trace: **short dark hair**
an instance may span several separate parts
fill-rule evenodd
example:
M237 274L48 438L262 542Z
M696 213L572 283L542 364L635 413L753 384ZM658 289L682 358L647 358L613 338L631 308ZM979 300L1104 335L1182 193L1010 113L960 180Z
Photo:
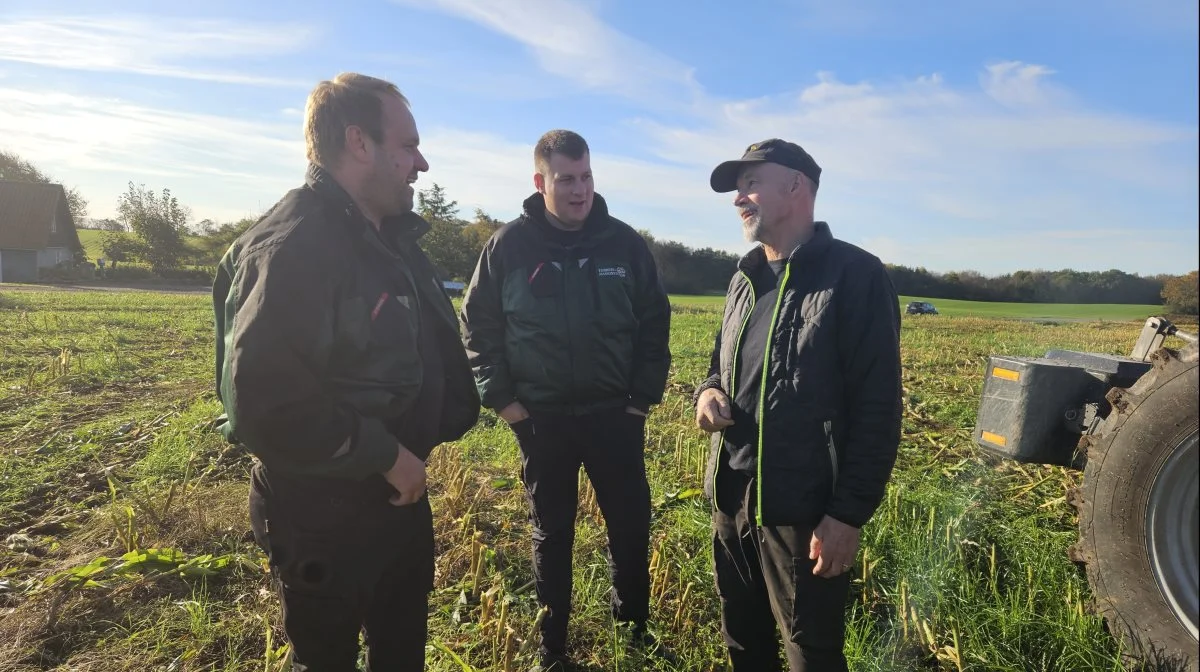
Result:
M534 155L535 169L540 173L544 173L547 169L552 154L557 153L562 154L573 160L579 160L590 151L587 143L581 135L570 130L555 129L547 132L540 138L535 146Z

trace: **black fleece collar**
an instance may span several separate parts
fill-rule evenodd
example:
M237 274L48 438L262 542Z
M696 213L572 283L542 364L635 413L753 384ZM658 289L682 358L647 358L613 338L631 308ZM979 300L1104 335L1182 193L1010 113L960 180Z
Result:
M316 164L310 163L306 172L306 185L325 201L332 211L344 214L347 223L359 226L372 226L348 193L327 170ZM385 217L381 225L381 229L386 229L402 242L413 243L431 229L431 225L418 214L411 211L401 215Z
M810 239L793 250L787 259L789 265L824 250L833 240L831 230L827 222L817 220L814 224L814 231ZM762 245L757 245L740 259L737 268L750 274L762 264L766 263L766 255Z
M587 239L594 239L609 230L610 216L606 201L599 193L594 193L592 207L581 230L581 241ZM539 192L536 192L523 201L523 216L532 224L539 227L551 227L546 214L545 196Z

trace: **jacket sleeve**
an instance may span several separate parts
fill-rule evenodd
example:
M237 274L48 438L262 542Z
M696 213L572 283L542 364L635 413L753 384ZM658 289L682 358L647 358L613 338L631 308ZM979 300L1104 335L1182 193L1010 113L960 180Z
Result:
M502 301L503 269L499 268L497 248L501 238L495 234L481 252L473 275L464 294L460 315L463 333L463 343L477 383L482 405L498 412L516 399L515 390L510 373L505 350L505 318Z
M721 329L719 326L714 341L713 349L710 358L710 364L707 378L700 383L695 390L692 396L692 404L694 408L697 404L700 396L707 389L718 389L725 393L720 378L720 369Z
M229 291L218 304L223 372L218 389L229 420L222 431L229 440L241 443L267 464L287 471L357 479L389 470L398 455L398 443L380 420L361 415L329 394L325 380L333 337L335 280L331 269L321 268L319 251L303 249L286 241L247 254L226 272Z
M631 381L628 404L644 412L648 411L649 407L662 401L670 368L671 358L669 345L671 308L654 259L644 239L639 234L636 241L635 276L638 280L637 293L633 305L637 322Z
M857 264L848 269L839 305L839 357L845 382L844 408L848 409L844 437L844 451L833 498L827 511L829 516L849 525L860 528L870 520L882 500L896 460L901 430L902 406L899 299L882 263L872 258L870 262Z

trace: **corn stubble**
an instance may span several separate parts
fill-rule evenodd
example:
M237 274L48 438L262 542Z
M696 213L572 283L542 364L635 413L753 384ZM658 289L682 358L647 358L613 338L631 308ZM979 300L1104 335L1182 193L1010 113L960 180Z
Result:
M245 496L250 457L224 445L209 424L219 410L211 391L211 309L205 296L25 292L0 304L0 628L0 669L141 670L286 670L288 649L263 557L246 533ZM1025 321L944 316L903 322L905 424L895 474L876 516L864 530L847 610L847 654L853 670L1122 670L1116 645L1091 610L1087 581L1067 557L1076 522L1068 501L1079 475L1059 468L998 462L981 455L970 442L984 359L988 353L1038 354L1052 347L1123 353L1140 327L1130 323L1039 324ZM534 661L541 610L533 588L528 517L515 442L504 424L489 413L459 442L435 450L428 472L438 542L427 670L526 670ZM672 372L665 399L647 421L646 456L654 506L650 560L653 630L682 658L678 670L726 670L713 577L710 517L701 489L709 438L694 427L689 393L705 373L721 304L679 301L672 319ZM570 653L588 670L669 669L624 648L626 633L610 620L604 520L590 482L580 473Z

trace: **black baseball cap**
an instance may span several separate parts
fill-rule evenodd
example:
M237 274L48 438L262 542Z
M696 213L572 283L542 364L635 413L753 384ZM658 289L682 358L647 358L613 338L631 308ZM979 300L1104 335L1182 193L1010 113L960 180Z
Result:
M710 177L710 184L713 190L719 193L731 192L737 189L736 182L742 168L750 164L766 162L776 163L798 171L810 179L815 185L819 185L821 169L812 157L799 145L776 138L772 138L750 145L740 159L723 162L715 168Z

